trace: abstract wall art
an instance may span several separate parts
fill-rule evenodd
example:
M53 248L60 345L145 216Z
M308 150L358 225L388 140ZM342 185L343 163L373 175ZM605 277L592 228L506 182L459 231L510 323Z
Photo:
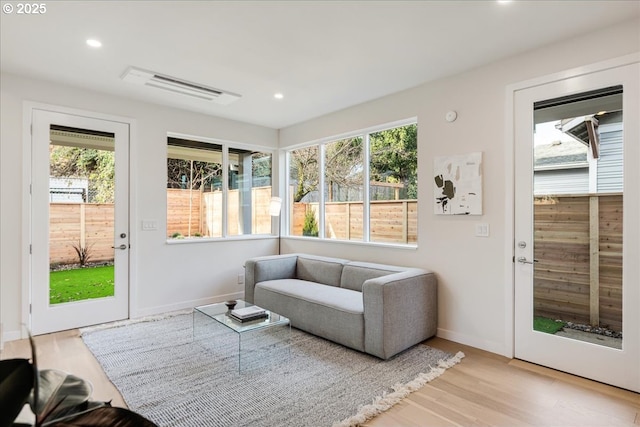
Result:
M434 158L434 213L445 215L482 215L482 151L464 155L444 156Z

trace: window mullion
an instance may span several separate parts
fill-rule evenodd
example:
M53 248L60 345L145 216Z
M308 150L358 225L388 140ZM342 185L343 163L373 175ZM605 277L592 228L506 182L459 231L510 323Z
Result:
M325 172L325 158L326 148L325 144L320 144L319 149L319 196L318 215L319 213L318 226L319 230L318 237L321 239L325 238Z
M363 242L370 242L370 136L368 132L364 137L363 169Z
M292 192L290 170L291 172L291 152L287 150L284 154L284 172L280 166L280 159L283 159L282 153L280 154L278 164L278 189L283 188L284 192L279 192L279 194L283 194L283 202L281 206L281 217L277 219L282 222L279 224L284 226L279 229L280 236L279 237L292 235L291 230L293 219L293 202L294 198ZM284 188L282 186L280 182L280 177L284 176Z
M222 190L223 194L222 201L222 216L221 214L222 222L222 237L226 237L229 235L228 230L228 207L229 185L229 148L226 144L222 146Z

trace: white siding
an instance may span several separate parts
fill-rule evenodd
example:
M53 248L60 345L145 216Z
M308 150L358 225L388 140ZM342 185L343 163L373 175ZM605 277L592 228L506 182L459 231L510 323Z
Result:
M563 169L543 171L536 171L534 177L534 195L561 194L580 194L589 192L589 172L588 168L578 168L574 169Z
M623 192L623 136L622 123L615 123L617 124L605 125L600 126L600 158L598 161L598 180L597 189L598 193Z

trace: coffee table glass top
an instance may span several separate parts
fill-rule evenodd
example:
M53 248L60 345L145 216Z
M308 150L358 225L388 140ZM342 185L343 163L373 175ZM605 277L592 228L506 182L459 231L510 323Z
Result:
M229 311L227 307L224 303L217 303L195 307L194 310L203 314L238 333L240 333L272 326L289 324L289 319L276 313L266 310L267 317L266 318L245 322L240 322L228 316ZM237 304L233 309L248 307L254 305L243 300L237 300Z

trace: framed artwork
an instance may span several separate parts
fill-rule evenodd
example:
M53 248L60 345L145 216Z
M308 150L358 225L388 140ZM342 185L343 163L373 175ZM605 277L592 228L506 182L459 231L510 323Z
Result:
M482 152L469 153L471 154L438 157L434 158L434 213L444 215L482 215Z

